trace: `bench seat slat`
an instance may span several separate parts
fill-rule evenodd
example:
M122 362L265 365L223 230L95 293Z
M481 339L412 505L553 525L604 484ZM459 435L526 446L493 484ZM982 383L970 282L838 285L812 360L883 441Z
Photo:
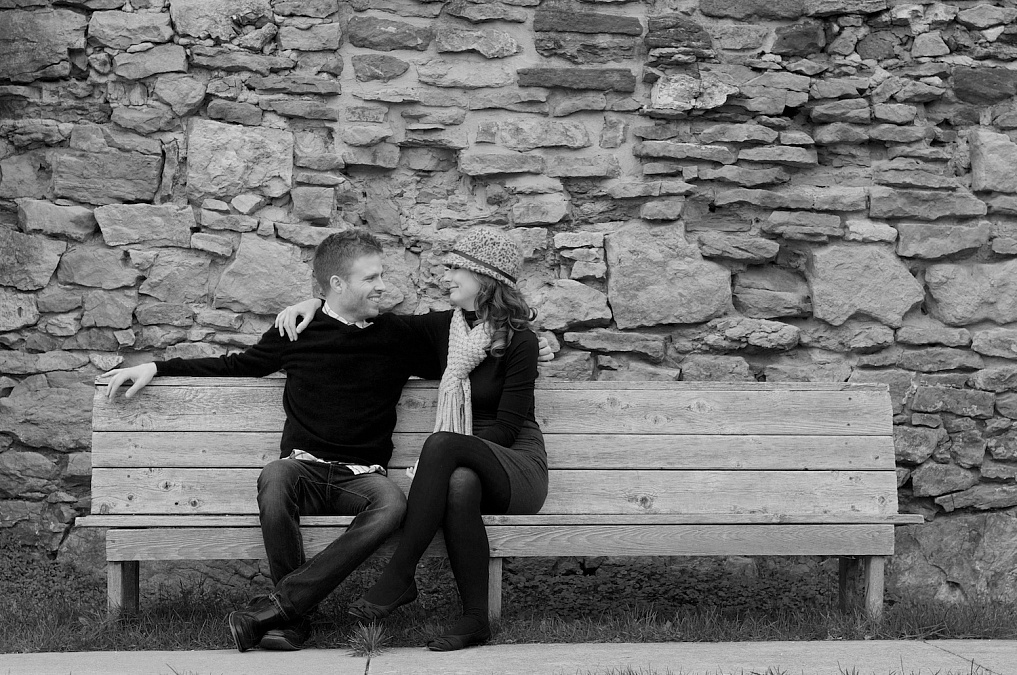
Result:
M488 529L492 555L500 557L611 555L890 555L893 551L893 527L889 525L776 525L665 525L577 526L493 526ZM115 529L107 531L107 559L112 560L154 560L253 559L265 557L260 529L242 528ZM318 527L304 529L304 544L309 555L316 554L342 533L344 528ZM389 555L396 541L390 539L378 554ZM431 552L440 554L443 550L437 537Z
M561 470L550 473L548 497L542 513L617 513L628 514L679 513L848 513L890 515L897 512L896 500L887 498L896 491L896 472L886 471L603 471ZM107 469L95 468L92 480L92 509L94 514L256 514L256 487L259 469ZM407 492L410 483L404 472L392 472L392 479Z
M916 514L872 515L844 514L653 514L636 516L620 514L549 514L527 515L489 515L482 517L485 525L574 525L739 524L920 524L925 518ZM79 527L154 528L165 527L260 527L259 517L254 515L215 516L113 515L96 515L76 519L75 525ZM302 527L347 526L353 521L353 516L306 516L301 519Z
M605 469L804 470L894 470L893 436L744 436L692 435L674 436L635 434L545 434L550 469ZM279 456L280 432L172 432L150 433L127 431L123 432L96 432L93 436L93 467L261 467ZM395 470L412 466L428 433L399 433L394 436L395 448L389 467Z
M658 389L634 389L625 391L590 389L551 389L538 387L536 394L537 417L545 433L598 433L768 435L886 435L892 423L888 392L875 389L847 390L786 390L780 389L704 390L676 389L664 395ZM252 431L279 431L284 421L280 386L230 386L228 378L221 387L157 387L134 399L106 400L103 388L97 388L93 406L93 429L97 431L177 431L196 430L229 432L241 429ZM399 404L398 431L427 432L433 428L436 402L435 386L406 389Z

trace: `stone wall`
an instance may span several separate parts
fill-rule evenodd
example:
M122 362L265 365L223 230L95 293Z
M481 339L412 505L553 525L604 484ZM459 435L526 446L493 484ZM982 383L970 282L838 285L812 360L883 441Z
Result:
M462 229L482 222L512 231L527 248L525 288L540 312L539 326L562 350L542 374L554 378L884 382L893 394L901 509L925 515L927 524L900 531L890 584L895 593L960 600L984 593L1015 600L1017 473L1017 169L1017 9L1012 2L903 3L892 0L274 0L0 0L0 527L55 551L88 503L91 380L106 368L160 357L216 355L255 343L277 309L312 293L307 261L314 245L333 229L366 226L388 242L389 309L410 313L443 306L438 259Z

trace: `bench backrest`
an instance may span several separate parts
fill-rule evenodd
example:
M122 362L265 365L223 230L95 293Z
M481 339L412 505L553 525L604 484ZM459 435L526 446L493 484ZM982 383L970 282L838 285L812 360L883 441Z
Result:
M551 471L549 495L541 514L702 514L739 515L762 522L781 522L789 515L815 521L891 516L898 513L890 396L885 385L644 382L538 383L535 409L545 437ZM284 378L158 378L133 400L107 401L104 386L97 386L93 412L92 465L92 514L257 514L255 481L261 466L279 457L279 439L284 417L281 401ZM403 468L411 465L435 421L436 383L410 382L402 394L390 476L408 490Z

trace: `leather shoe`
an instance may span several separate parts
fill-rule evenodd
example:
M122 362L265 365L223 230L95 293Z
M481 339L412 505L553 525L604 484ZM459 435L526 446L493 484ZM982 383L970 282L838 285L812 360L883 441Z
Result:
M285 616L276 604L269 596L258 600L247 609L231 612L226 619L237 650L243 652L256 646L267 631L285 623Z
M387 617L397 608L414 601L418 595L418 590L414 580L393 603L385 605L373 603L362 597L348 606L348 613L363 621L372 622L381 620Z
M288 651L295 651L302 648L311 635L312 627L311 621L306 617L302 617L296 621L286 624L280 627L268 630L259 642L259 646L265 650Z
M489 640L492 634L489 626L484 626L479 629L465 634L449 634L436 637L427 641L426 645L429 650L434 651L451 651L460 650L473 645L479 645Z

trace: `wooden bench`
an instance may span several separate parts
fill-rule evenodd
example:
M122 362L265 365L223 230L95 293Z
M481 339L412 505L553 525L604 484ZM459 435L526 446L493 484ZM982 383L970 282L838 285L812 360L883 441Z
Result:
M491 544L491 614L500 616L502 559L523 556L658 556L795 555L840 556L842 602L849 579L864 571L866 610L875 618L882 612L884 561L894 551L894 525L922 522L921 516L898 515L890 398L885 385L644 382L538 383L536 415L545 434L551 474L548 500L538 516L485 516ZM277 458L284 415L281 400L284 379L158 378L136 399L107 401L104 386L97 386L93 411L91 515L77 520L77 525L105 527L110 612L138 609L139 560L254 559L264 557L256 501L256 482L261 466ZM406 472L434 423L436 384L409 382L401 400L390 477L408 490ZM351 517L305 517L302 521L306 549L312 555L337 538ZM431 552L444 553L438 536Z

